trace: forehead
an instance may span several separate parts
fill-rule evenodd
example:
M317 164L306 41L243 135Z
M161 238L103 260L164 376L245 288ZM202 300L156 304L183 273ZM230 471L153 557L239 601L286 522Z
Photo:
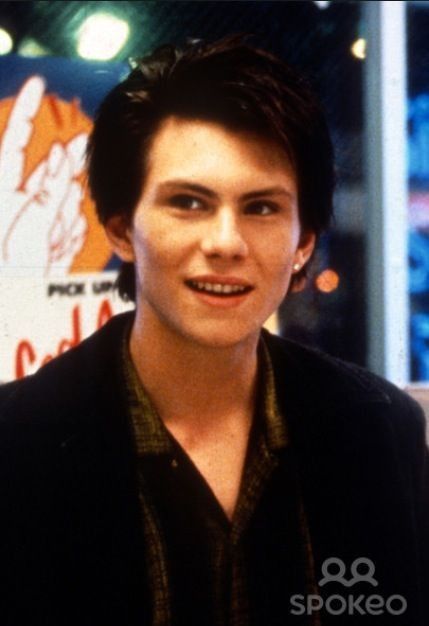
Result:
M215 122L168 117L163 122L153 138L148 154L146 183L173 178L206 179L206 182L222 179L235 182L238 175L241 180L258 178L259 183L272 184L274 178L279 182L288 180L288 184L295 185L295 176L289 159L284 150L275 142L257 134L245 131L233 131Z

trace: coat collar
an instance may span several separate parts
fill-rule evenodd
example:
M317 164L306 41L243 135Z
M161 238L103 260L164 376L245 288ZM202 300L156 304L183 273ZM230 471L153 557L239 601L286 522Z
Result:
M384 404L390 404L391 400L387 391L389 384L368 371L356 365L338 359L320 351L304 346L293 341L280 338L263 330L264 339L269 349L275 372L277 389L280 397L288 404L293 400L303 408L312 413L326 410L339 409L343 410L356 405L379 403Z
M121 383L121 342L126 326L131 323L134 312L128 312L113 317L106 325L79 345L46 365L35 374L17 384L10 385L10 393L3 406L3 415L8 413L18 416L18 421L56 423L59 431L67 432L68 436L64 438L64 445L69 445L75 438L75 433L87 429L96 431L101 422L104 429L115 431L119 415L121 424L125 423L125 397ZM387 383L362 369L291 341L282 339L263 330L263 336L271 357L274 371L276 389L281 408L285 414L304 414L308 416L340 411L349 414L352 407L373 403L390 404Z
M280 399L288 405L293 401L309 412L337 409L344 410L357 405L374 404L390 404L389 383L357 365L338 359L320 351L274 335L263 329L262 336L271 357L275 376L276 388ZM95 356L104 354L104 363L114 364L107 377L117 391L119 377L121 340L126 326L132 323L134 312L128 312L114 317L97 333L88 340L88 345ZM102 372L103 368L101 363L94 363L95 371ZM90 346L89 342L93 342L94 346ZM101 378L99 384L103 387Z

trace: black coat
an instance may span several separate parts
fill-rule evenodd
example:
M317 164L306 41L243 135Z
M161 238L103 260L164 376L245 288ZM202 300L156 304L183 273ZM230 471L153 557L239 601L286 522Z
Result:
M76 348L47 364L33 376L0 387L0 595L0 626L144 626L150 623L150 605L146 578L133 446L123 394L119 381L121 337L131 313L114 317L108 324ZM330 557L342 558L348 569L355 558L370 558L375 566L376 589L364 582L350 588L332 582L321 589L326 601L333 593L348 596L379 594L386 600L396 593L406 597L408 608L400 617L385 613L375 616L355 610L353 614L324 615L323 624L353 625L358 624L425 626L429 625L429 511L428 452L425 442L425 421L419 405L392 385L360 368L267 334L266 339L273 362L279 401L288 421L294 459L301 482L313 547L317 581L322 578L322 563ZM278 622L286 626L290 619L290 600L285 593L285 612Z

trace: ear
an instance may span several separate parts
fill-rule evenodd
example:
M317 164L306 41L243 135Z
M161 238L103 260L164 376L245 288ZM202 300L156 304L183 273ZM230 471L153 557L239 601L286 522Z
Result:
M292 278L289 289L289 292L298 292L304 289L306 282L306 276L302 269L309 260L313 254L316 242L316 235L311 231L306 231L301 234L299 243L294 256L292 271Z
M301 234L299 243L295 253L293 262L295 271L300 271L310 258L312 255L315 247L316 241L316 234L312 231L305 231L301 233Z
M123 262L135 262L134 251L131 236L131 226L128 218L123 215L115 215L110 217L104 225L105 232L115 253L116 253Z

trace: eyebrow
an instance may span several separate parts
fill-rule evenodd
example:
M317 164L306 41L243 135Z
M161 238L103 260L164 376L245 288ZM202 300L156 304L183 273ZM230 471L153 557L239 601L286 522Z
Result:
M205 186L180 179L176 179L172 180L166 181L159 185L160 190L166 190L173 189L178 187L204 195L211 198L218 198L218 194L213 191Z
M293 198L293 194L289 191L283 187L279 186L274 186L276 187L271 187L253 191L242 195L242 199L246 200L249 199L253 199L265 196L280 195L284 195L291 199Z
M188 182L190 181L179 179L174 179L161 183L159 187L162 190L168 190L171 188L179 187L183 189L195 192L206 196L213 199L218 199L218 194L209 188L199 184ZM256 190L243 194L240 199L245 200L249 200L267 196L278 195L283 195L293 200L293 194L285 188L281 186L275 186Z

